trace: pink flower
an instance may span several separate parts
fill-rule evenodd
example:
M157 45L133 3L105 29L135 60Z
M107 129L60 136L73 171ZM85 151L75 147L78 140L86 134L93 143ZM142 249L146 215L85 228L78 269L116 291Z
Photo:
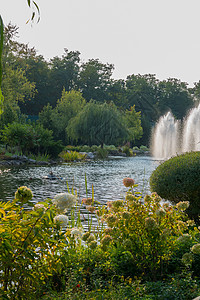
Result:
M131 178L127 178L129 177L123 179L123 183L125 187L130 187L134 186L135 183L133 179Z

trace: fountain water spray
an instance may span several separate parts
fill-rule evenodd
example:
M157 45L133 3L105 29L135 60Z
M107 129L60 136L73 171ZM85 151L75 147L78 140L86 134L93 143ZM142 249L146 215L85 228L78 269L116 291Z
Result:
M151 149L152 154L155 158L162 159L166 159L178 154L190 151L200 151L200 105L197 107L192 109L189 113L187 117L183 122L182 125L180 120L176 120L171 112L169 112L165 115L161 117L153 130L152 134Z
M175 154L176 154L179 148L178 142L179 138L179 121L175 120L172 113L168 111L168 113L160 118L153 131L152 138L152 142L151 151L153 156L160 159L170 157Z

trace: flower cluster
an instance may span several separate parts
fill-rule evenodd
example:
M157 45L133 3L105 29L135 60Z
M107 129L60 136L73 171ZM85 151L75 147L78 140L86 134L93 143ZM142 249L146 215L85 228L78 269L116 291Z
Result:
M185 253L182 258L182 263L187 266L191 266L193 261L193 257L192 253Z
M77 199L78 198L74 195L69 193L60 193L56 195L52 201L53 203L57 208L60 212L65 212L70 208L74 206L75 206Z
M68 223L68 217L65 215L58 215L54 217L54 222L56 223L60 223L61 227L66 227Z
M33 210L37 211L40 210L46 210L46 207L42 204L38 203L34 205Z
M178 238L177 241L182 244L186 244L190 242L192 238L189 234L184 234Z
M79 238L83 235L82 231L78 228L75 227L71 229L71 235L75 237L75 238Z
M200 243L193 245L191 249L192 253L196 254L200 254Z
M82 198L82 203L86 205L91 205L93 201L93 199L91 198Z
M19 187L15 193L15 199L21 201L22 203L26 203L30 200L32 199L33 195L31 190L25 186L20 186L22 187Z
M154 218L150 217L149 217L145 219L145 227L149 230L155 230L153 229L157 228L157 224Z
M109 227L113 227L117 220L117 218L114 214L110 214L106 216L106 221Z
M164 217L166 215L166 211L162 208L160 208L156 210L155 214L160 218Z
M185 211L189 206L189 201L181 201L176 204L176 208L180 211Z
M107 234L108 235L106 235L101 239L101 243L103 246L107 246L111 243L112 239L112 237L111 236Z
M123 179L123 183L125 187L131 187L135 185L135 181L131 178L126 177L126 178Z

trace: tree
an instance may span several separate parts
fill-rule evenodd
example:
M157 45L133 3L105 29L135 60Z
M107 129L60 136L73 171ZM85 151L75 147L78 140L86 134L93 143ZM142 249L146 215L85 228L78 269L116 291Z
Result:
M77 85L79 69L80 56L80 52L76 51L68 51L68 49L64 49L64 53L61 58L57 57L54 57L50 62L50 76L49 80L50 82L49 86L51 91L49 96L49 100L50 104L54 107L56 104L57 100L61 97L63 89L67 91L71 91L72 89L76 89Z
M127 77L126 84L126 91L128 103L129 107L135 105L136 111L141 111L141 116L142 126L144 129L144 133L141 142L146 145L150 144L149 143L151 132L152 124L158 120L159 116L159 111L157 107L158 97L159 97L158 80L154 77L156 76L151 74L139 75L141 74L136 75L132 75Z
M133 141L134 142L137 138L137 140L141 138L143 133L143 130L141 126L141 112L136 112L135 110L135 106L132 106L130 109L125 111L125 123L129 131L129 135L127 140L129 141Z
M117 144L127 139L129 134L128 130L124 123L124 119L120 113L117 109L115 105L106 103L102 104L98 104L91 100L80 112L77 116L70 120L69 124L67 128L67 133L70 138L81 141L90 145L94 144L101 145L102 149L104 144Z
M2 77L2 60L3 44L3 33L4 29L3 22L1 15L0 16L0 114L2 113L3 97L1 89Z
M90 59L89 61L81 65L80 71L79 82L79 87L82 93L83 93L83 97L88 101L92 99L96 101L104 103L103 102L108 99L108 95L107 91L111 83L111 78L114 67L112 64L104 64L99 61L99 59Z
M187 88L187 83L186 83L174 78L169 78L166 82L166 80L160 82L159 85L160 94L160 98L158 102L158 107L161 114L163 114L170 110L171 110L174 116L178 119L184 119L182 118L186 116L188 110L192 108L194 104L193 99L188 89Z
M118 80L112 80L110 85L108 87L107 91L108 97L108 101L113 101L116 106L121 107L124 109L129 108L128 100L127 98L126 85L124 80L120 79Z
M57 101L57 105L54 109L48 104L42 111L39 115L39 119L42 124L47 128L53 130L55 138L57 139L61 139L65 144L68 140L66 133L66 128L71 118L75 117L84 107L86 102L82 95L79 91L75 91L73 90L68 92L64 89L62 93L62 98Z

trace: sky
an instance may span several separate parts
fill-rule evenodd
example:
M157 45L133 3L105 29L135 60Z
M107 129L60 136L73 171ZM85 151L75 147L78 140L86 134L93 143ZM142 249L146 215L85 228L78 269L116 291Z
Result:
M19 42L28 43L30 47L35 47L39 54L43 55L46 60L57 56L61 57L66 47L69 51L77 51L81 53L80 57L82 62L97 58L103 63L110 63L114 65L113 79L126 79L127 75L138 74L155 74L159 80L166 80L170 78L176 78L188 83L190 87L200 80L200 0L56 0L35 0L40 8L40 21L26 24L27 20L31 17L31 11L27 4L27 0L0 0L0 13L6 26L9 22L19 27Z

